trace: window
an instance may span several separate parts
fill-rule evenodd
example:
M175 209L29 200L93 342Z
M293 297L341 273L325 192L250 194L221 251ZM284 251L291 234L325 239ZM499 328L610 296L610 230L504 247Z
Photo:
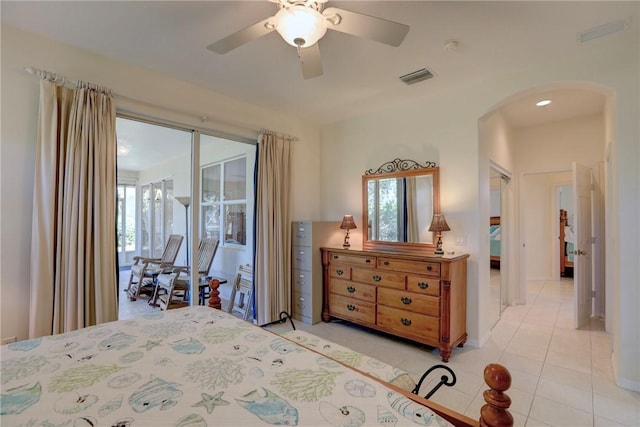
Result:
M173 189L173 180L168 179L158 182L156 182L141 186L142 194L141 233L141 256L157 258L161 257L164 250L165 244L168 239L169 235L173 233L173 205L172 201Z
M201 230L204 237L218 237L223 245L246 245L246 211L247 203L246 156L245 156L208 165L202 168L202 187L201 202L202 210L201 214L202 224Z

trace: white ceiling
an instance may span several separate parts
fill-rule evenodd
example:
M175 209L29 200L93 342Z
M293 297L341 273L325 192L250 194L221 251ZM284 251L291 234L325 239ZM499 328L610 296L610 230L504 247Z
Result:
M328 5L408 24L410 30L403 44L396 48L331 30L319 43L325 75L308 81L302 79L295 48L288 46L276 31L221 56L206 49L208 44L274 14L277 6L267 1L68 1L4 1L0 2L2 22L125 62L134 64L209 88L217 92L320 124L326 124L406 101L464 83L480 82L489 76L504 75L526 68L529 64L555 60L588 47L577 42L579 32L613 21L631 18L629 29L588 43L615 43L617 37L637 36L639 2L635 1L565 2L531 1L494 2L474 1L330 1ZM562 102L556 102L546 109L531 108L530 104L538 95L522 99L505 108L505 114L514 126L527 126L553 120L602 111L603 99L598 95L565 91L546 95L562 97ZM397 77L424 67L432 71L435 77L408 87ZM443 50L444 42L451 39L459 40L459 48L453 52Z

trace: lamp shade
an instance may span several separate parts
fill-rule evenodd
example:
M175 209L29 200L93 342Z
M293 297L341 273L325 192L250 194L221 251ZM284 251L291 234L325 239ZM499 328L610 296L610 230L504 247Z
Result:
M296 5L279 10L275 16L277 24L276 29L287 43L295 47L305 48L314 44L325 35L327 28L327 24L325 18L317 11L309 7L301 5Z
M357 227L355 223L352 215L344 215L342 222L340 226L340 229L350 230L352 229L356 229Z
M179 196L173 198L176 200L186 207L188 207L190 204L190 197L188 196Z
M429 230L435 232L450 231L450 227L449 227L443 214L434 214L433 217Z

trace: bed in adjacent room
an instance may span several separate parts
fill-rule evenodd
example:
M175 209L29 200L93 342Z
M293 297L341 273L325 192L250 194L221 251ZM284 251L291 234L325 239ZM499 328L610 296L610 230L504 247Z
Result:
M352 368L334 359L219 310L208 307L196 306L158 312L137 318L103 324L63 334L17 342L1 347L1 373L2 389L0 423L4 426L99 426L208 426L298 425L319 426L404 425L478 425L475 421L424 399L362 370ZM502 390L489 390L496 406L487 406L488 420L504 402Z
M489 232L490 240L490 264L491 268L500 269L501 240L501 231L500 216L491 216L490 219L490 228Z
M560 277L573 277L574 259L574 247L575 241L573 225L569 221L568 213L565 209L560 209L559 222L559 233L560 255Z

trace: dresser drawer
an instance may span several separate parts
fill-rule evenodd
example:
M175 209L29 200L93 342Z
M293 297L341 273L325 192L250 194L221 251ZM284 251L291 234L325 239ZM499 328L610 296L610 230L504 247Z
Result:
M312 240L312 224L309 222L292 222L292 245L307 246L311 246Z
M433 296L440 296L440 280L423 276L407 275L407 285L406 289L410 291Z
M345 263L353 265L364 265L374 267L376 264L376 258L371 256L363 256L346 254L330 253L330 263Z
M406 276L403 274L375 269L365 269L353 268L352 271L351 280L358 282L370 284L378 286L390 287L400 289L405 289Z
M377 261L377 266L381 268L400 271L404 271L412 273L425 274L432 276L440 276L441 272L441 267L440 263L436 262L406 260L391 258L386 258L380 257Z
M297 246L293 246L292 251L292 267L295 268L305 270L312 270L313 257L312 250L310 247Z
M375 316L376 312L374 303L365 302L351 298L329 293L330 314L340 318L351 319L366 323L375 324Z
M376 302L376 287L372 286L340 279L331 278L329 285L329 292L370 302Z
M408 292L409 291L381 288L379 288L377 302L379 304L396 308L403 310L407 310L421 314L425 314L436 317L440 317L440 299L436 297Z
M341 265L337 264L339 265L330 265L329 268L329 276L346 280L350 280L351 278L351 269L349 266L345 265Z
M377 325L388 330L395 331L401 336L418 337L433 342L439 342L439 320L438 318L383 306L378 305L377 310Z

